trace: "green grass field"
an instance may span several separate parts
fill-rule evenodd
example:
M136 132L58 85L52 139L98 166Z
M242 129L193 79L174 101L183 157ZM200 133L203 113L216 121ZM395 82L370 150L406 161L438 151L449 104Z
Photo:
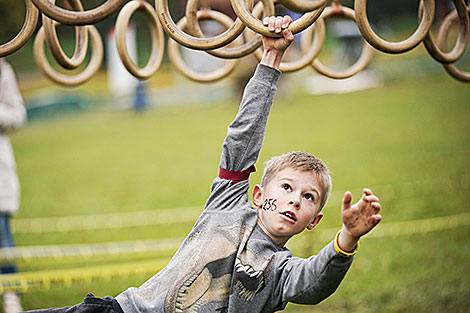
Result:
M264 146L258 162L258 172L250 177L253 184L260 180L262 165L270 156L293 150L305 150L323 159L333 172L333 195L325 210L325 217L316 230L300 235L293 250L296 255L307 256L319 250L328 241L317 235L321 230L340 227L340 196L347 190L352 190L356 199L362 187L372 187L382 199L383 224L447 216L469 213L470 187L470 88L441 72L434 75L406 77L388 82L385 87L341 95L310 95L303 92L290 93L281 86L270 117ZM209 106L199 103L181 106L152 108L144 114L121 111L99 110L33 123L11 136L16 156L22 188L21 208L17 219L129 212L175 208L173 213L178 216L181 208L202 206L208 195L211 181L216 175L221 146L227 126L237 112L238 98ZM468 225L411 235L364 238L353 266L337 292L316 307L288 305L287 312L470 312L470 258L469 229ZM103 279L73 281L68 284L54 284L27 291L22 295L25 309L71 305L79 302L89 291L99 296L116 295L127 287L142 284L152 274L137 274ZM16 245L45 245L124 241L185 236L192 223L177 224L102 230L36 234L16 233ZM44 261L20 262L21 272L74 268L103 267L156 260L164 265L170 254L140 253L135 255L115 255L87 258L52 259Z

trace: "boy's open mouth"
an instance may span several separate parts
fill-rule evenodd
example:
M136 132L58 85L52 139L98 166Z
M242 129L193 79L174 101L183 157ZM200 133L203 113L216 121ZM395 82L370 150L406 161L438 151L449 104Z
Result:
M290 211L284 211L286 212L281 212L280 214L286 217L293 222L296 222L297 219L295 213Z

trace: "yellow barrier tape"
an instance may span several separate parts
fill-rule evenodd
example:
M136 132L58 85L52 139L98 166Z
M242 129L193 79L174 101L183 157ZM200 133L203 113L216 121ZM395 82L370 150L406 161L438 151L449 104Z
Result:
M417 234L422 234L449 229L453 229L458 227L469 226L470 224L470 213L464 213L455 215L443 217L438 217L419 220L414 220L391 223L385 223L379 227L377 227L370 233L363 238L397 237L400 236L407 236Z
M22 292L27 292L39 288L49 288L54 285L62 284L68 287L76 281L87 281L91 282L94 279L101 279L108 280L113 277L128 276L144 274L153 274L157 272L166 265L167 259L159 261L144 261L94 267L90 267L74 269L52 270L32 272L26 272L15 274L0 275L0 294L8 290ZM399 236L438 231L470 225L470 212L456 215L418 220L389 223L384 223L364 238L376 238L390 236ZM322 240L328 241L333 238L338 228L328 228L330 229L321 230L318 234ZM176 238L173 246L168 240L169 247L177 248ZM82 252L87 250L87 248L83 248Z
M128 227L138 227L155 225L194 222L199 216L201 208L197 207L188 207L186 208L180 208L161 210L151 210L135 212L101 214L81 216L54 217L23 219L17 219L12 221L12 233L43 233L58 232L85 231L101 229L108 229Z
M360 239L362 240L367 239L388 237L409 236L409 235L422 234L449 229L453 229L470 225L470 213L463 213L454 215L424 219L403 221L395 222L381 223L371 232ZM314 235L318 240L326 242L333 240L339 228L338 227L320 230L320 228ZM305 238L300 238L297 240L294 239L289 246L290 249L301 249L305 242Z
M178 208L159 210L150 210L134 212L101 214L82 216L54 217L34 218L16 219L12 220L12 233L41 233L60 232L85 231L103 229L116 229L126 227L140 227L167 224L184 223L194 223L200 214L203 207L203 205L195 207ZM453 192L455 189L468 190L470 183L470 174L463 174L461 177L435 180L424 180L417 182L406 182L399 185L386 185L374 187L374 191L380 195L381 201L390 201L397 197L399 190L404 190L414 196L420 191L432 189L436 187L440 189L446 188ZM340 200L343 196L343 192L334 192L331 196L329 201L327 207L337 207ZM363 189L355 189L353 193L361 193Z
M100 266L58 270L52 270L32 272L26 272L15 274L8 274L0 275L0 294L6 291L27 292L36 289L48 289L55 285L64 285L69 287L75 282L83 281L88 282L98 279L109 280L115 277L122 277L138 275L151 275L161 270L167 263L169 259L160 260L144 261Z
M16 261L31 262L44 258L52 258L59 259L69 257L90 257L99 255L126 254L145 252L155 252L176 250L185 238L166 238L164 239L131 241L89 244L19 247L0 249L0 263L12 263ZM382 223L364 238L392 237L422 233L426 233L470 225L470 213L461 213L463 214L408 221ZM338 229L338 227L325 229L318 229L315 234L318 239L326 242L333 239ZM293 248L297 248L303 244L302 239L292 240L289 247Z
M61 245L25 246L9 248L0 248L0 264L10 264L18 261L29 262L33 262L39 259L46 258L52 258L57 259L69 257L91 257L101 255L126 254L148 252L157 252L175 250L180 246L184 238L164 238L166 239L146 240L102 243L87 244Z

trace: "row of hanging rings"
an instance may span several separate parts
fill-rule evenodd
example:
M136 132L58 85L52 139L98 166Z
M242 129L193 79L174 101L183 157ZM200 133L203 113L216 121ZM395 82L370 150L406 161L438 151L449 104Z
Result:
M318 72L329 77L339 79L350 77L361 71L369 64L375 50L393 54L403 53L412 50L422 42L431 56L443 65L446 71L455 78L466 82L470 81L470 73L458 69L454 63L464 55L468 42L470 3L466 4L465 0L453 0L455 10L449 13L439 28L436 40L432 38L430 30L434 22L435 0L420 0L418 27L412 35L404 40L397 42L386 41L373 31L368 20L366 8L368 0L355 0L353 9L342 6L339 0L333 0L329 7L326 0L261 0L255 5L253 0L230 0L233 9L237 16L235 22L225 14L200 5L200 0L187 0L185 15L177 24L172 19L168 5L168 0L155 0L155 7L144 0L106 0L102 5L90 10L84 10L80 0L68 0L72 10L65 9L55 5L55 0L24 0L26 7L25 23L17 35L10 41L0 46L0 57L13 53L22 47L32 37L41 11L43 24L36 36L34 46L34 54L38 64L47 77L60 84L69 85L81 84L91 78L100 68L103 57L103 42L94 24L105 19L120 9L115 26L116 45L120 57L125 67L131 74L140 79L148 79L157 71L162 61L165 49L164 32L169 36L167 49L170 60L179 71L191 79L203 82L214 81L226 77L234 68L239 58L252 54L261 58L261 35L277 37L282 35L269 32L260 19L264 16L274 15L274 6L278 4L303 15L289 26L294 34L302 32L301 39L302 56L294 61L281 63L281 70L285 72L295 71L310 65ZM317 60L325 38L325 20L331 17L341 17L355 21L364 39L364 43L361 55L357 61L345 70L332 70ZM126 45L126 33L130 19L136 11L141 11L148 17L152 41L150 58L144 67L139 68L130 57ZM192 70L185 64L178 48L178 44L192 49L203 50L212 55L224 59L224 65L209 73L199 73ZM70 59L63 51L57 38L56 25L74 25L76 32L76 47L73 55ZM85 61L89 42L91 41L91 55L87 67L78 74L63 74L57 71L49 64L44 51L44 42L46 42L52 56L65 71L75 71ZM215 36L205 37L199 25L199 20L214 20L226 27L225 31ZM455 45L451 51L447 52L447 40L451 27L458 22L459 34Z

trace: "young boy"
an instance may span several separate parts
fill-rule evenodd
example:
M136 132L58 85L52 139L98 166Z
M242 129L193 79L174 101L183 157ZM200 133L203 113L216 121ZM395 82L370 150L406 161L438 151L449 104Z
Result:
M69 312L123 312L127 313L174 312L273 312L284 309L288 302L315 304L323 300L335 291L350 266L360 237L372 229L380 220L378 199L367 188L358 203L351 205L352 195L348 192L344 195L342 211L343 226L337 237L316 255L307 259L295 258L284 245L290 238L306 229L313 229L323 217L321 209L325 204L331 189L331 178L325 165L315 157L303 152L293 152L273 158L267 164L261 184L254 187L253 201L256 208L252 207L248 197L249 185L248 178L253 169L261 148L268 116L280 74L278 70L283 53L293 40L293 34L287 29L292 20L288 17L269 17L263 21L270 31L284 34L280 39L263 38L264 56L254 75L246 87L238 114L229 127L220 161L220 174L213 182L210 196L201 215L188 236L166 267L138 288L129 288L115 298L98 299L89 294L82 304L65 309Z

